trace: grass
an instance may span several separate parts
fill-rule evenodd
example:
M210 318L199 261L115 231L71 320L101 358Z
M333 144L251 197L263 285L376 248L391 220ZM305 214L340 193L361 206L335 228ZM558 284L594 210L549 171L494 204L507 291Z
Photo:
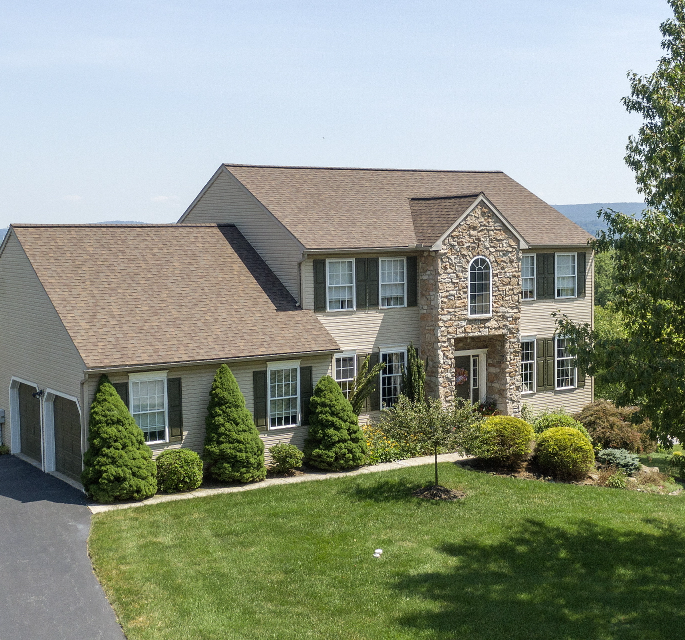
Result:
M655 453L643 454L640 455L640 461L643 465L651 467L659 467L659 470L663 473L668 473L668 467L667 460L670 456L670 453L665 453L653 452ZM675 445L672 451L683 451L682 445Z
M440 484L467 492L466 499L455 502L430 502L411 497L411 491L431 482L432 466L284 486L109 512L94 517L89 545L94 567L130 640L145 639L407 639L524 640L573 639L594 640L671 639L685 623L681 589L685 579L685 499L609 489L511 479L465 470L446 462L440 466ZM385 551L379 559L371 556L377 547Z

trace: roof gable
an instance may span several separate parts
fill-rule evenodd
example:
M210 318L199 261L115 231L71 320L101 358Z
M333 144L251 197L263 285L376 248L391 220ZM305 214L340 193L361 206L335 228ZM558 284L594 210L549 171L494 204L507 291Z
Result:
M312 312L299 309L293 298L236 228L228 225L14 225L14 230L43 286L88 368L103 368L206 361L337 350L337 344Z

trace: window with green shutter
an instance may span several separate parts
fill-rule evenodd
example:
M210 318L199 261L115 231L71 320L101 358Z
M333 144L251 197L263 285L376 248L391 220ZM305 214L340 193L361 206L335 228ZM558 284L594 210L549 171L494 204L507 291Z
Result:
M536 390L540 391L555 390L555 367L554 338L540 338L536 340Z

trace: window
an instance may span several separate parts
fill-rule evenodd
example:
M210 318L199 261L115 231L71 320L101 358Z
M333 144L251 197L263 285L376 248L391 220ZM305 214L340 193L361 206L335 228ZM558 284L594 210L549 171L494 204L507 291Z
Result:
M483 257L477 257L471 263L469 267L469 316L484 316L491 315L491 270L489 261Z
M348 259L346 260L327 260L327 285L328 311L345 310L355 309L354 292L354 260Z
M145 442L149 443L164 442L168 440L167 433L167 417L166 372L157 372L153 374L129 374L129 387L131 415L144 434Z
M531 300L535 299L535 254L524 254L522 257L522 300Z
M406 350L399 350L397 351L387 351L381 352L381 361L385 366L381 372L381 408L387 408L392 407L399 397L400 393L401 381L406 359Z
M521 342L521 366L522 388L522 393L531 393L535 391L534 381L535 359L535 340L531 338L532 339L523 339Z
M299 361L286 361L268 365L268 396L269 428L275 428L299 425Z
M406 293L405 288L406 281L405 274L406 271L405 258L380 258L380 307L401 307L405 306Z
M557 337L555 346L556 358L556 389L575 388L575 363L574 359L570 354L568 348L568 339Z
M556 298L576 297L576 253L557 253L555 257L556 262L555 269L555 280Z
M356 358L355 354L343 354L335 356L335 380L338 382L345 397L349 400L353 380L356 374Z

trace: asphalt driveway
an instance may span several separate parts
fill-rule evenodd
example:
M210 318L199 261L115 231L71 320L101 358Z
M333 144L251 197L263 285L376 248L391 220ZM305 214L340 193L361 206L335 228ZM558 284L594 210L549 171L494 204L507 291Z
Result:
M91 515L83 494L65 483L12 456L0 456L0 640L124 640L124 635L108 602L92 570L86 547Z

